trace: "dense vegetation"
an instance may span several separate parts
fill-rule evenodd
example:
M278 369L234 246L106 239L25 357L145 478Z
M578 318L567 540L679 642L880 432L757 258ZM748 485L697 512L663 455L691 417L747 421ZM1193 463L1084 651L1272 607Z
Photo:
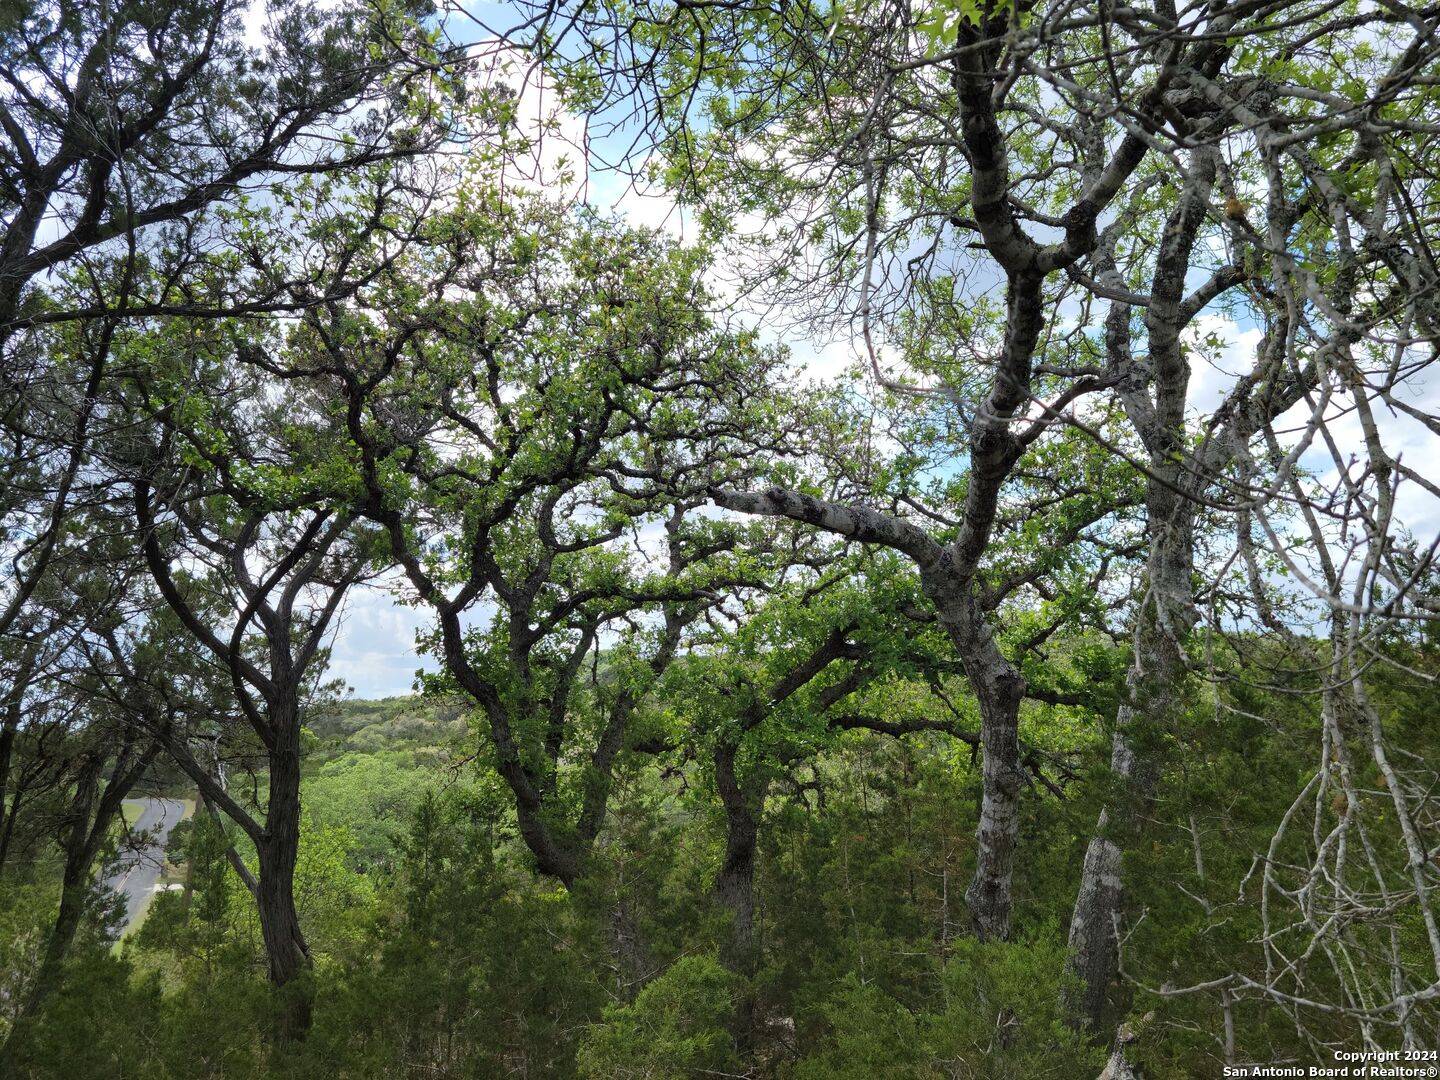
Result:
M0 1074L33 1077L1189 1077L1241 1064L1331 1064L1337 1051L1430 1051L1440 1040L1440 622L1434 369L1440 352L1438 13L1391 0L1108 3L672 0L432 7L421 0L25 0L0 7L0 911ZM418 614L414 696L358 701L337 680L347 610L401 604ZM167 835L162 884L132 924L107 875L160 842L137 827L139 802L182 797L194 811ZM806 353L843 341L840 369L806 368ZM637 223L657 199L684 228Z
M454 708L396 699L327 706L310 729L297 894L315 964L315 1025L303 1048L270 1063L254 1035L270 1024L264 955L252 902L227 864L214 822L198 816L171 834L171 856L189 863L185 890L160 894L142 928L114 950L97 925L72 951L73 973L33 1034L37 1076L419 1075L687 1076L739 1070L733 1018L744 993L755 994L757 1070L806 1077L936 1076L1071 1077L1104 1060L1064 1022L1064 922L1100 789L1076 784L1066 799L1034 798L1021 829L1028 856L1016 888L1020 932L1011 943L978 944L968 934L962 896L974 845L963 821L977 806L980 780L968 747L943 734L845 734L770 801L757 868L753 991L718 962L729 936L722 908L706 898L726 844L723 816L704 765L681 755L629 763L594 887L575 895L537 881L497 776L473 760L478 740ZM1259 976L1254 914L1235 898L1303 770L1302 735L1231 713L1223 724L1200 714L1174 738L1185 762L1165 783L1136 905L1146 913L1133 942L1141 983L1200 981L1238 965ZM1147 1018L1132 1052L1151 1076L1184 1078L1216 1066L1215 999L1146 1002ZM29 888L6 890L7 982L22 978L49 916L43 859ZM1294 1055L1293 1030L1259 1002L1236 1008L1237 1040L1259 1058ZM642 990L629 987L613 950L615 909L624 901L646 951ZM1097 740L1062 709L1027 718L1035 742L1093 752ZM1408 686L1386 708L1420 718L1439 705L1431 688ZM1403 735L1415 753L1438 753L1433 725L1412 722Z

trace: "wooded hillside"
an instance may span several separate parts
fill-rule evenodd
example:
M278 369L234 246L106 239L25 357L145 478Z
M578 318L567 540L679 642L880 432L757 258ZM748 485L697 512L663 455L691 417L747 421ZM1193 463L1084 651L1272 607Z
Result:
M433 5L427 0L20 0L0 6L0 1076L34 1077L1200 1077L1370 1061L1432 1076L1440 1043L1440 480L1440 188L1440 10L1393 0L1161 0L1138 7L1080 0L596 0Z

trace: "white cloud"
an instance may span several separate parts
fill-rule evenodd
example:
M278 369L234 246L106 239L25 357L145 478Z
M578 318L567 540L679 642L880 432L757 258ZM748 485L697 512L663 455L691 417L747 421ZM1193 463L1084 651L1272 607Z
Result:
M1242 327L1229 317L1214 313L1202 313L1184 330L1183 341L1190 350L1191 378L1186 398L1191 409L1202 414L1208 413L1218 406L1235 384L1239 376L1253 368L1263 333L1258 327Z
M435 670L433 661L418 654L415 645L417 632L429 625L429 611L400 605L392 592L374 588L358 590L350 597L334 638L328 675L345 681L359 698L377 698L412 693L417 669Z

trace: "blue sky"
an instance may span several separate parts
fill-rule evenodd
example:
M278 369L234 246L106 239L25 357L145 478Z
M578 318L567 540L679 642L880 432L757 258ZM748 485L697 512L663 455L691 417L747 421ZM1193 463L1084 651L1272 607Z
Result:
M521 117L545 132L535 161L507 172L506 183L578 199L617 212L637 226L660 227L680 238L691 232L684 214L662 193L637 191L624 176L592 172L581 180L565 179L581 171L587 134L578 120L559 111L554 89L532 80L522 98ZM415 652L416 633L431 625L427 609L401 605L392 591L372 587L352 595L333 641L331 675L345 680L357 697L370 698L410 694L422 659ZM1194 356L1191 407L1202 413L1216 406L1241 372L1251 367L1260 331L1217 314L1204 313L1198 321L1203 331L1217 333L1225 346L1209 357ZM1440 440L1413 420L1399 416L1384 418L1389 450L1425 473L1440 456ZM815 378L832 378L856 359L858 350L847 340L821 345L794 336L784 342L793 352L796 366ZM1401 501L1401 517L1423 542L1440 528L1440 505L1411 485L1412 493ZM1339 418L1334 430L1342 445L1360 447L1359 429L1353 418ZM1440 388L1431 380L1417 380L1414 397L1433 403ZM479 4L475 12L483 18L504 18L505 4ZM1328 453L1307 455L1306 463L1322 474L1332 467ZM729 292L724 282L716 282L721 296Z

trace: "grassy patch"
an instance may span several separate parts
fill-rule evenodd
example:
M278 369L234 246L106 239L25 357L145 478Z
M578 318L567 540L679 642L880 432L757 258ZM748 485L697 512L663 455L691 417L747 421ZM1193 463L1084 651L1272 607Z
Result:
M145 809L145 803L140 800L124 800L122 804L122 815L126 826L131 828L135 826Z

